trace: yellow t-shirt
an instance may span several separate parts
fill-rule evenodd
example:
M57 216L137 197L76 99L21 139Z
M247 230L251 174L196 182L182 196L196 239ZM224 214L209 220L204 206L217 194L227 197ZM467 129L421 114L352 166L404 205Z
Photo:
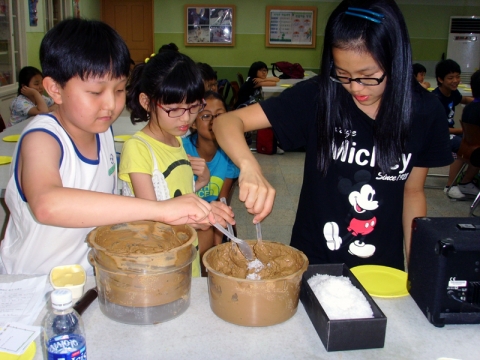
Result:
M193 185L193 170L183 147L181 138L177 137L179 147L173 147L160 142L140 131L138 131L135 135L145 140L152 148L159 169L165 177L171 198L194 192ZM141 141L132 137L125 142L122 150L119 167L119 178L127 183L133 194L133 190L129 173L143 173L152 175L154 168L151 152L147 145ZM197 256L192 265L192 275L196 277L200 276L200 260L198 252L198 239L193 243L197 248Z

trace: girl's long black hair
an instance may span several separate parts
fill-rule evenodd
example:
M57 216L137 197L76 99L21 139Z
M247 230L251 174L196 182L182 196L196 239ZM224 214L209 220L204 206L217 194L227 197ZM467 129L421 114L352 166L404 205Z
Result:
M135 66L126 88L127 92L126 105L127 109L131 112L131 120L133 124L149 120L149 112L157 112L157 104L176 104L184 102L190 104L203 99L205 90L200 70L192 59L186 55L175 51L162 51L149 59L147 63L141 63ZM142 92L150 99L149 109L145 110L140 103L139 97Z
M339 149L345 139L345 131L335 131L340 129L347 130L352 128L352 115L356 106L350 94L338 83L332 82L329 77L334 69L332 49L336 48L369 53L386 74L386 85L374 123L374 140L376 165L383 172L388 173L393 165L397 164L405 148L410 128L412 109L412 93L414 85L414 78L412 72L411 50L408 32L403 16L394 0L344 0L332 13L327 23L319 79L319 95L317 127L318 140L317 151L317 166L325 177L333 155L332 143ZM363 18L345 14L348 7L362 8L384 15L383 19L378 23Z

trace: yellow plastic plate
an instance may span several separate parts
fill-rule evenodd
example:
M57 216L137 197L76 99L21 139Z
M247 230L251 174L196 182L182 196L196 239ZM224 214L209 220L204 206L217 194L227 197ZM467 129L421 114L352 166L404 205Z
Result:
M114 136L114 141L117 142L124 142L132 137L132 135L116 135L118 136Z
M8 142L17 142L19 140L20 136L19 134L17 134L13 135L5 136L3 139L3 141Z
M4 352L0 352L0 359L5 360L29 360L33 359L36 353L36 348L35 341L32 341L32 342L28 347L24 353L20 355L16 355L9 353Z
M12 157L10 156L0 156L0 165L8 164L11 163L12 159Z
M287 87L288 88L293 86L290 84L282 84L279 86L283 87Z
M365 265L352 268L351 271L370 295L373 296L387 298L402 297L408 295L407 284L407 273L397 269L389 267L377 265Z
M436 88L433 87L430 87L426 90L431 91L432 91Z

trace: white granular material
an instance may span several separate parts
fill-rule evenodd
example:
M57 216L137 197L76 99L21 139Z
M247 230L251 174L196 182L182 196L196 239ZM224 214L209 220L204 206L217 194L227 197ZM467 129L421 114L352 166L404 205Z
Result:
M373 318L373 312L370 305L365 297L360 290L353 285L348 277L340 276L335 276L316 274L309 279L308 282L313 291L330 320L365 318Z
M247 275L246 279L255 280L260 280L261 278L258 272L263 269L263 264L260 260L256 259L254 260L249 262L248 265L248 270L254 269L254 272Z

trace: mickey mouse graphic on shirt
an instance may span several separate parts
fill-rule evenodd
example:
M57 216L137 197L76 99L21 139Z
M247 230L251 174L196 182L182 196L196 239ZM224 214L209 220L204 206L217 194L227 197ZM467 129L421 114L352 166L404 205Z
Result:
M323 232L329 249L334 251L348 245L350 254L363 258L371 257L375 252L375 246L364 242L367 235L374 231L377 221L376 217L372 212L379 207L378 203L375 199L375 190L369 183L371 176L367 170L359 170L354 175L354 184L350 179L344 178L340 179L338 186L339 192L348 196L348 200L351 206L349 213L346 219L347 227L347 233L341 237L339 235L339 225L335 222L327 222L324 226Z

